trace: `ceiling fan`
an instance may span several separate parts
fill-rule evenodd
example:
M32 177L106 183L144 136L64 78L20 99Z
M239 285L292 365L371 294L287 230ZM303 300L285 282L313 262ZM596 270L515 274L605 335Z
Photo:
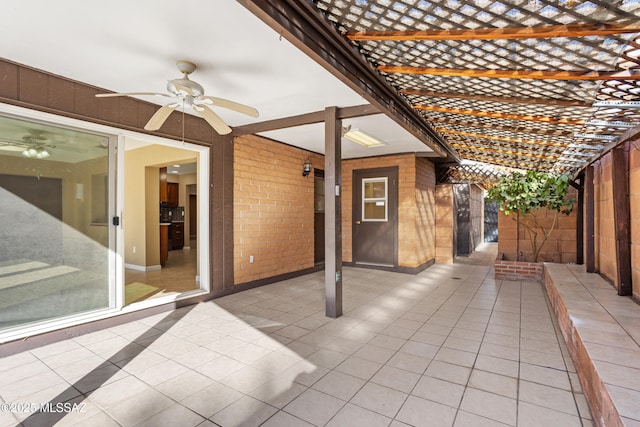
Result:
M123 93L96 94L96 97L141 96L149 95L175 98L175 102L162 106L150 119L144 127L145 130L153 131L159 129L174 110L180 106L189 106L207 122L218 134L223 135L230 133L231 129L209 106L215 106L230 109L256 118L260 115L255 108L225 99L204 95L204 88L198 83L189 79L189 75L196 70L196 65L188 61L180 60L175 63L179 71L184 74L182 78L169 80L167 84L168 94L143 92Z
M48 143L49 139L38 131L29 130L29 133L18 140L0 138L0 150L9 151L22 152L23 156L42 159L43 158L49 157L50 153L46 150L56 148L56 145Z

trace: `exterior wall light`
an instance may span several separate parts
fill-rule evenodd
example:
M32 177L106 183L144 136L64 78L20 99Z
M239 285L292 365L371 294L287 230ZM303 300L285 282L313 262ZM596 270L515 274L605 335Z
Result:
M307 177L311 172L312 168L312 164L310 160L308 159L304 162L303 167L302 176Z

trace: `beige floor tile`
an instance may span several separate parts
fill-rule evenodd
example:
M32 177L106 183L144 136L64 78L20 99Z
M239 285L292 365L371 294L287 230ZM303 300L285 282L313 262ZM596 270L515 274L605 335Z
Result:
M515 399L518 397L518 382L515 378L501 375L480 370L474 369L471 374L468 385L467 386Z
M519 373L519 363L515 361L486 355L480 354L477 357L474 367L477 369L517 378Z
M349 355L347 354L331 350L321 349L305 358L311 363L329 369L333 369L349 357Z
M571 386L569 381L569 377L566 371L534 365L532 365L525 363L520 363L520 379L553 387L566 390L571 391Z
M312 388L319 391L345 401L349 401L362 387L366 382L365 380L349 375L335 371L330 371L312 386Z
M421 357L426 358L432 359L439 350L440 348L439 346L413 341L408 341L398 350L401 352L407 353Z
M183 399L180 403L205 418L211 417L212 415L226 407L243 396L243 394L231 388L217 382L213 382L210 386L200 390L196 393L190 395Z
M520 401L518 405L518 427L537 427L541 426L550 427L581 427L582 425L581 421L578 417L563 412L559 412L548 408L537 406L526 402Z
M359 357L351 356L335 367L335 371L341 372L365 380L369 380L383 365L379 363L367 360Z
M391 421L391 419L375 412L368 410L352 404L348 403L326 424L326 427L387 427Z
M519 348L515 347L506 346L497 344L492 344L487 342L483 342L480 348L479 353L483 355L491 356L503 359L518 361L520 356L520 352Z
M369 382L351 399L351 403L391 418L395 416L405 400L408 394L393 389Z
M307 389L307 387L293 381L279 377L275 377L249 393L253 397L270 405L278 408L282 408L285 406Z
M244 366L238 370L218 380L219 382L243 393L247 394L275 377L271 374L265 372L251 366Z
M467 388L465 392L459 409L487 418L512 426L516 426L517 410L517 400L472 388Z
M561 370L566 370L566 366L563 358L561 354L553 354L541 352L530 350L521 350L520 355L520 361L529 364Z
M262 424L261 423L261 427L313 427L313 425L294 416L283 411L279 411Z
M179 404L175 404L148 418L135 426L138 427L173 427L177 426L184 427L192 427L201 424L205 419L189 409Z
M308 389L286 406L283 410L314 425L324 425L344 406L346 402L321 392L312 389Z
M427 357L418 356L411 354L401 352L397 352L392 358L387 361L386 365L389 366L405 370L419 374L423 374L428 366L432 359Z
M446 405L454 408L458 408L460 404L465 388L465 386L423 375L411 393L413 395L432 401Z
M454 427L505 427L509 425L504 424L497 421L482 417L478 415L463 411L458 411L457 415L455 420Z
M440 361L467 367L472 367L474 364L477 356L477 352L471 352L447 348L444 347L439 350L434 359Z
M396 419L409 425L419 427L449 427L453 425L456 413L455 409L448 406L413 396L409 396L397 415Z
M125 400L131 399L135 395L151 389L151 387L140 380L132 376L128 376L124 378L101 387L92 393L89 397L90 400L103 408L107 408Z
M374 383L388 387L408 394L414 387L420 378L419 374L401 369L396 368L389 366L384 366L369 380Z
M214 381L208 377L192 370L188 370L180 375L167 380L155 386L155 389L175 400L180 401L189 396L213 384Z
M395 353L395 351L381 347L376 346L369 344L365 344L352 355L356 357L383 364L389 360Z
M443 347L464 351L470 352L474 352L474 353L478 351L481 343L479 341L471 340L460 338L450 336L443 344Z
M151 389L147 389L105 409L105 411L117 421L123 425L132 426L162 411L174 403L172 400L155 390Z
M246 366L244 363L237 361L227 356L222 355L210 362L195 368L195 370L215 380L218 380L227 376L241 369Z
M425 375L447 381L462 385L466 385L472 369L466 367L438 361L433 361L426 370Z
M576 404L573 395L570 391L563 390L522 380L519 381L519 398L521 401L548 408L573 415L578 416Z
M638 404L640 401L640 392L638 391L612 385L608 385L607 388L609 391L617 409L621 416L639 421L640 423L640 408Z
M249 396L243 396L211 417L211 420L217 424L226 427L257 426L261 424L277 412L277 409Z

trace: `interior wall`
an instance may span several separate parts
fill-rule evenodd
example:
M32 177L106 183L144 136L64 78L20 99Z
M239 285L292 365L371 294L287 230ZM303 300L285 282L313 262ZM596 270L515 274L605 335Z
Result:
M159 265L159 165L165 165L177 162L185 162L196 161L197 153L180 148L154 144L125 151L125 184L123 218L123 225L125 238L125 264L147 267ZM186 192L181 188L180 193Z

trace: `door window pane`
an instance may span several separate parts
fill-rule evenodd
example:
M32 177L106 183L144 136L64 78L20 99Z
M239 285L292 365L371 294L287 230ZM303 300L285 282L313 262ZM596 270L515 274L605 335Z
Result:
M109 137L20 119L0 116L0 227L0 330L108 307L110 303L109 246L109 229L106 225L109 189L106 179L109 175Z
M363 196L362 203L362 221L387 221L387 215L388 211L387 206L387 177L381 177L379 178L366 178L362 180L362 192Z

